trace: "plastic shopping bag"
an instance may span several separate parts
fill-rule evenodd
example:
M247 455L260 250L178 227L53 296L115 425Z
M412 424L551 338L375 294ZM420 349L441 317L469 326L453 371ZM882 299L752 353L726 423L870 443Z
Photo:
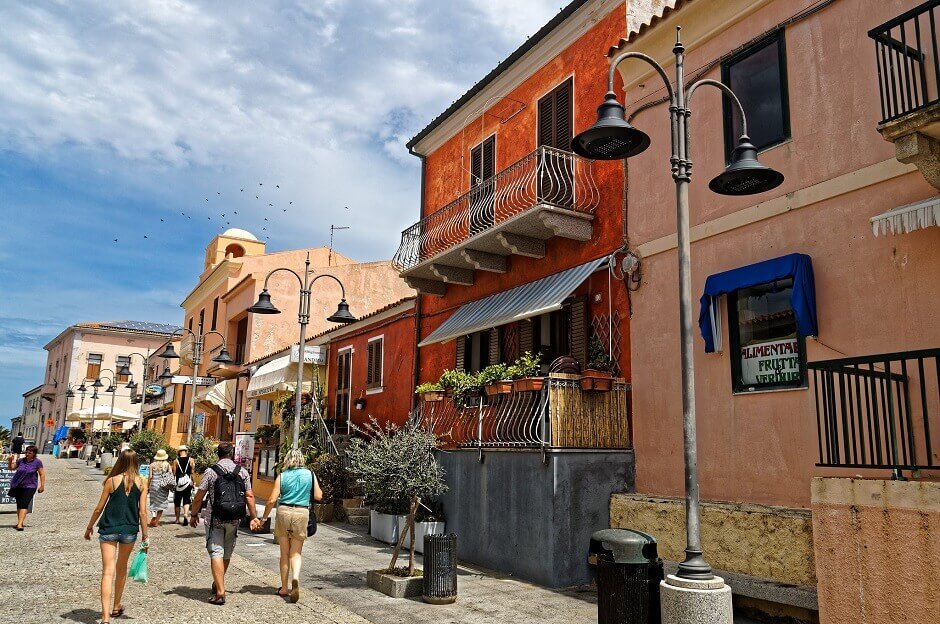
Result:
M129 573L132 580L144 583L148 582L147 557L147 552L144 550L140 550L135 557L130 567Z

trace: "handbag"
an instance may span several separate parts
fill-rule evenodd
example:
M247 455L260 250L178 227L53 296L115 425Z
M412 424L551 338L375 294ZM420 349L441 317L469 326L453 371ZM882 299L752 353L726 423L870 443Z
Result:
M310 496L309 514L307 528L307 537L310 537L316 534L317 530L317 520L314 505L314 497L316 478L312 473L313 479L312 477Z
M171 489L176 486L177 483L172 474L167 471L165 471L158 474L155 480L158 487L165 489Z
M144 583L148 583L147 553L144 549L139 550L132 563L129 572L131 579L138 582Z

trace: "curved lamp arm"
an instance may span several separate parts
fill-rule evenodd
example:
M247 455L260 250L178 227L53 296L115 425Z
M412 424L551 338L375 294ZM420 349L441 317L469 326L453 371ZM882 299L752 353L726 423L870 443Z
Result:
M304 283L302 279L297 272L289 268L282 267L280 268L276 268L269 272L265 278L263 286L263 290L267 290L268 281L274 274L281 271L285 271L290 273L296 277L302 289L304 287Z
M315 276L312 281L311 279L310 286L318 280L322 278L331 278L340 286L341 290L341 298L345 300L345 290L343 285L341 281L336 277L330 274L322 274Z
M617 56L611 64L608 73L608 93L614 93L614 76L617 68L621 62L629 58L636 58L645 62L651 66L659 75L662 79L667 90L671 104L675 104L675 94L672 86L662 66L651 57L643 53L637 52L626 52Z
M738 98L728 86L720 82L713 79L703 79L694 83L689 87L686 98L686 106L687 110L691 110L691 102L693 94L697 88L704 85L708 85L716 87L729 97L735 104L741 116L742 124L742 137L748 137L747 124L745 112Z
M203 335L204 339L206 336L213 335L213 334L218 336L221 340L224 347L226 343L225 336L219 332L215 330L211 330L207 332L204 332Z

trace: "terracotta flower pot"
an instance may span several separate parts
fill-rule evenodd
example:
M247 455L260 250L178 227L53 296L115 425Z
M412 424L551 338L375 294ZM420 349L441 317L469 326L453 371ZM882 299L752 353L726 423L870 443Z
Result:
M487 396L491 397L511 393L513 386L512 382L507 380L502 380L486 385L484 388Z
M445 395L445 392L441 390L437 390L435 391L430 391L422 393L421 396L422 400L426 402L438 402L442 401Z
M580 383L582 390L592 392L606 392L612 390L613 379L612 374L606 371L601 371L593 369L584 369Z
M512 385L513 392L536 392L541 391L544 383L544 379L540 377L527 377L529 378L524 378L513 380Z

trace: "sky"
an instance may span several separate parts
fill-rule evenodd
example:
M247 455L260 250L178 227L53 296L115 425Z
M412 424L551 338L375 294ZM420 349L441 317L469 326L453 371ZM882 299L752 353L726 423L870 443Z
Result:
M23 392L40 384L46 356L43 346L66 327L77 322L126 319L181 324L180 302L196 283L208 240L228 227L245 228L267 242L269 251L327 245L330 225L350 227L336 233L335 249L359 261L390 259L398 245L400 231L418 219L419 162L403 144L546 23L560 8L560 0L321 0L306 2L65 1L0 3L0 268L0 426L21 412Z

